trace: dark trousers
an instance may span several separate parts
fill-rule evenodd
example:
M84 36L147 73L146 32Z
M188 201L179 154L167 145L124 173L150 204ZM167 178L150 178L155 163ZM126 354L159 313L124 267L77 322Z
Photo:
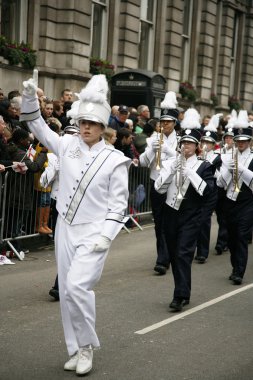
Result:
M164 221L164 229L167 243L170 254L171 263L175 286L174 293L174 298L181 298L190 299L191 291L191 266L193 259L200 227L201 217L201 207L198 209L190 209L182 211L177 211L166 205L165 204Z
M207 258L209 254L210 237L211 229L211 218L217 202L217 192L213 192L211 196L206 201L203 205L202 207L201 220L200 231L198 236L197 245L197 256L201 256Z
M227 244L228 236L226 221L225 212L224 208L225 198L218 198L218 199L215 211L216 213L218 225L218 232L216 244L215 249L218 250L220 249L223 250L227 247L228 243Z
M252 230L253 224L253 208L252 199L241 203L234 202L228 199L226 201L226 218L228 233L228 245L231 255L231 263L234 273L243 278L246 269L248 257L248 237Z
M151 205L154 221L155 227L156 241L157 253L157 257L156 264L162 265L169 268L170 263L170 259L167 247L163 229L163 224L164 210L166 198L166 194L160 194L155 190L154 186L154 182L155 181L151 180L150 193L150 197Z

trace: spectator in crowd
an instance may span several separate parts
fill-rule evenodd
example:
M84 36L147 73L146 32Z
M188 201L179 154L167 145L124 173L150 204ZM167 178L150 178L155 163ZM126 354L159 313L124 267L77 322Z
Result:
M135 132L136 134L141 133L145 124L150 118L150 111L148 106L146 105L139 105L137 109L138 117L138 122L135 128Z
M7 149L7 141L4 134L4 130L6 127L5 121L4 120L2 116L0 116L0 164L3 166L9 166L13 165L13 161L10 158Z
M47 121L51 116L52 118L53 110L53 101L51 99L47 99L45 100L44 101L44 106L42 106L41 113L42 111L42 116L46 122L47 122Z
M125 105L120 105L118 109L118 113L108 126L113 129L114 129L118 132L119 130L123 128L127 128L129 126L126 124L126 120L128 117L129 112L128 111L128 107Z
M104 139L106 144L111 146L115 146L114 145L117 139L117 132L113 129L109 127L104 131L103 136Z
M110 124L114 119L115 121L116 116L118 115L118 111L119 107L118 105L114 105L114 107L113 105L111 109L111 113L110 115L108 124L110 125Z
M148 123L149 124L153 127L154 131L153 133L156 132L156 133L160 133L160 120L157 118L153 118L149 120Z
M154 131L154 126L149 122L145 124L143 128L143 132L135 136L133 142L136 149L139 154L141 154L144 152L147 145L147 138L151 137Z
M19 97L21 96L21 92L20 94L19 90L13 90L9 92L8 95L8 100L10 100L14 98L15 97Z
M126 122L125 123L127 124L127 128L131 131L132 134L133 130L133 120L131 119L126 119Z
M73 91L72 93L71 89L67 88L65 89L61 92L61 98L60 100L63 105L66 102L73 102Z
M179 113L175 128L175 130L178 136L179 135L181 134L181 123L184 117L184 114L185 110L181 107L177 107Z
M136 158L136 156L133 150L132 143L133 138L130 130L126 128L121 128L117 133L117 139L115 143L115 148L123 152L125 156L131 158L132 160Z
M32 162L27 156L27 150L30 144L30 140L29 133L25 130L21 128L17 128L13 133L12 142L8 147L9 155L12 161L24 163L28 169L25 175L21 176L18 181L15 173L9 176L8 181L9 195L8 193L7 207L11 205L8 210L8 220L12 223L8 227L8 233L9 237L14 237L19 236L24 225L28 226L28 220L31 221L31 214L33 207L34 174L40 170L41 170L47 158L47 151L44 147ZM17 250L21 250L21 246L19 245L19 241L16 242ZM29 226L30 230L31 226Z
M210 115L206 115L202 118L201 129L200 127L201 134L202 134L205 127L209 124L211 117Z

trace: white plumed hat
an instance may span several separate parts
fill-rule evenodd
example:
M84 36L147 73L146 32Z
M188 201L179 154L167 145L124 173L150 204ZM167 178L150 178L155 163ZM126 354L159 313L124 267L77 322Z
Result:
M196 143L200 142L201 135L199 131L200 127L201 127L200 120L200 115L197 110L193 108L188 108L184 115L184 118L181 123L181 128L184 130L180 142L187 141L192 141Z
M165 98L164 99L161 103L161 112L160 121L165 120L172 120L176 121L178 117L179 112L177 108L178 102L177 103L176 93L172 91L170 91L165 94Z
M97 75L94 75L87 84L85 88L78 94L79 100L73 103L71 110L67 114L67 116L73 118L78 126L80 120L88 120L100 123L102 123L104 127L107 127L108 122L111 111L111 108L107 101L108 85L105 75L101 74Z
M187 129L200 129L201 126L200 121L201 118L200 115L197 110L193 108L188 108L184 114L184 118L181 123L181 128L186 130Z

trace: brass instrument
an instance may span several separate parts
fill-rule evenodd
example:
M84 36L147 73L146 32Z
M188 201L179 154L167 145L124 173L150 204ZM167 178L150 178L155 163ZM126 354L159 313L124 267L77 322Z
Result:
M203 160L206 160L207 154L207 146L205 143L202 148L201 157Z
M234 148L234 146L233 144L232 151L232 159L234 159L234 162L233 177L234 191L238 193L240 192L239 184L238 180L239 178L238 161L238 148Z
M184 198L182 193L183 177L183 170L185 163L184 145L182 145L181 148L181 155L180 153L179 150L179 148L177 148L177 152L176 159L178 159L179 155L179 153L180 155L180 163L179 174L177 170L176 175L176 185L178 190L177 195L177 200L181 200Z
M163 140L163 128L162 126L160 132L159 145L159 149L157 150L155 159L156 161L156 170L158 170L158 172L161 168L161 157L162 149L162 145L164 141Z

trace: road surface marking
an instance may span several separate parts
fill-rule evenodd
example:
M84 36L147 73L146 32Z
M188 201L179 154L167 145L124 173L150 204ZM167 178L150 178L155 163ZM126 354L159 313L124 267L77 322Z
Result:
M250 284L245 286L231 292L225 294L221 296L209 301L195 307L182 313L179 313L172 317L166 319L160 322L156 323L141 330L136 331L135 334L143 335L173 322L183 318L194 313L220 302L235 295L245 291L249 289L253 288L253 283Z

